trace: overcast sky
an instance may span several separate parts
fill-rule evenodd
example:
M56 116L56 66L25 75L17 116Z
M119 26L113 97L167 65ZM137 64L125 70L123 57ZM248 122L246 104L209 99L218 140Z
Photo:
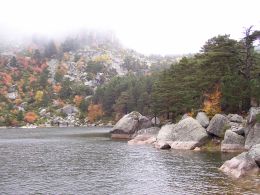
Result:
M255 29L260 29L260 0L4 0L1 1L0 20L1 30L8 29L16 33L39 33L49 35L59 35L60 33L72 31L83 27L113 30L123 45L136 50L145 54L177 54L198 52L207 39L219 34L231 34L231 37L237 39L241 38L244 28L254 24Z

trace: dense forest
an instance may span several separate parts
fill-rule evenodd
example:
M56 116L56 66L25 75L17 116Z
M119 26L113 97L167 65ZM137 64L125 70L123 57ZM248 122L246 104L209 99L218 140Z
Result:
M146 115L155 116L160 116L166 119L176 120L185 113L193 114L200 110L204 110L210 117L217 113L223 112L230 113L241 113L246 112L251 105L259 105L260 101L260 53L256 50L254 45L260 36L260 31L254 31L250 28L245 31L245 37L239 41L231 39L229 35L219 35L208 40L202 47L200 52L191 57L183 57L178 63L172 64L170 68L158 73L154 73L148 76L139 77L134 75L130 75L114 78L107 84L98 88L94 96L93 102L103 105L104 112L108 116L114 115L117 119L126 113L136 110Z
M185 113L194 114L200 110L204 110L210 117L219 112L230 113L245 113L251 105L260 105L260 53L257 45L260 38L260 31L249 28L244 33L244 39L238 40L231 39L229 35L219 35L208 40L202 47L199 53L183 57L155 56L146 57L131 50L123 49L117 41L101 37L97 44L97 38L90 35L86 37L69 38L58 44L53 41L42 42L37 39L31 45L13 55L6 52L1 47L0 70L0 125L11 126L20 126L28 123L37 124L52 123L58 120L68 121L73 116L73 123L78 120L78 125L100 121L116 121L125 114L134 110L151 117L157 116L162 119L175 121Z

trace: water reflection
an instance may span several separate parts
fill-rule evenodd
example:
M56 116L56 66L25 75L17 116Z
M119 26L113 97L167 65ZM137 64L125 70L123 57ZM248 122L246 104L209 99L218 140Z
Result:
M260 177L252 178L241 181L235 181L227 177L218 170L223 161L232 157L216 152L204 153L206 152L182 151L175 150L169 151L164 151L158 150L150 146L130 146L122 141L111 141L107 135L108 129L92 129L76 128L56 129L22 129L0 130L0 153L1 157L0 162L0 194L35 194L39 193L46 194L199 194L256 194L260 192L259 181Z

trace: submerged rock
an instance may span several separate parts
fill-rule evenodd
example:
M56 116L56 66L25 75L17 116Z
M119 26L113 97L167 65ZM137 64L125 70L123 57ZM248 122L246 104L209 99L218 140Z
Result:
M203 145L206 140L208 137L206 130L199 124L199 122L191 117L187 117L176 124L168 125L163 126L161 130L159 132L157 138L158 142L161 141L165 142L171 145L171 148L176 149L193 149L196 147Z
M151 128L142 129L138 131L137 131L135 135L133 135L134 137L132 140L128 141L128 144L133 145L150 144L152 144L156 141L156 137L160 129L157 127L149 127Z
M152 126L152 124L150 120L147 117L143 116L138 112L131 112L120 119L113 128L110 133L112 138L118 138L127 139L131 138L133 134L137 132L138 130L148 128Z
M207 132L211 134L219 137L223 137L225 132L225 129L228 124L228 120L225 116L220 114L216 114L211 120L208 127L207 128Z
M230 160L226 161L220 168L220 170L224 172L224 173L236 178L242 177L243 176L252 174L256 174L259 172L259 168L254 159L250 157L247 152L244 152L235 157Z
M202 127L206 128L209 124L209 119L205 112L198 112L197 117L196 115L196 120L200 123Z
M152 144L156 141L156 137L152 135L145 134L143 135L138 135L133 139L129 141L128 142L129 145L141 145L148 144Z
M221 151L224 152L234 152L243 151L244 149L245 138L243 136L239 135L231 130L227 130L225 133L224 139L221 144Z

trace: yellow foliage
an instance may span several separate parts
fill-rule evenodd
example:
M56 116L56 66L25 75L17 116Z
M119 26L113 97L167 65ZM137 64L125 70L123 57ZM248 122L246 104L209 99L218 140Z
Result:
M43 91L38 90L36 93L35 98L35 99L37 103L42 102L43 98Z
M208 94L205 94L206 98L203 104L204 104L203 111L207 113L208 116L212 117L216 114L221 112L221 104L220 106L221 98L221 93L219 85L217 85L216 84L215 89L212 93Z
M109 63L111 60L110 56L107 54L102 54L104 55L97 56L93 58L93 61L98 62L105 62Z
M93 104L91 103L88 107L88 112L87 116L89 121L92 122L96 121L99 118L103 116L103 112L102 105L100 104Z

